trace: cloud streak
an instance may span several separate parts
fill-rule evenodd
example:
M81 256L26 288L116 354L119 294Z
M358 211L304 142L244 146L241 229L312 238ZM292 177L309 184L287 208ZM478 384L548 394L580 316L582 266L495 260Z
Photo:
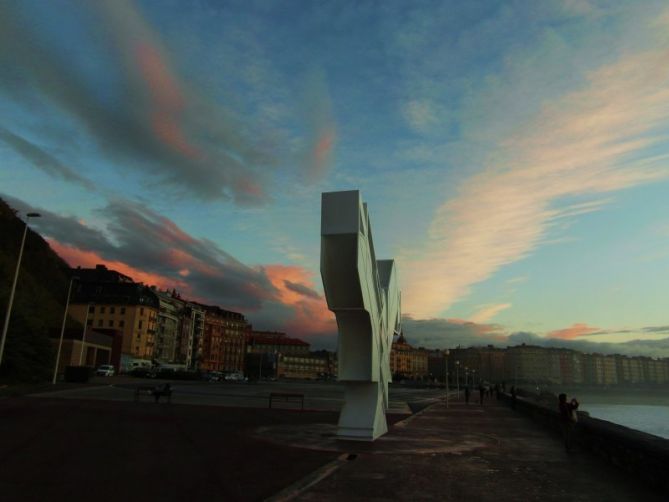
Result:
M513 305L509 303L503 303L505 304L485 305L478 311L471 316L470 315L469 321L476 323L484 323L495 317L498 313L511 307Z
M35 144L20 136L0 126L0 140L2 141L29 163L51 175L67 181L77 183L89 190L94 190L94 186L91 181L78 174L72 169L64 164L51 154Z
M667 46L659 49L624 55L614 63L603 66L587 75L587 83L581 88L547 104L529 124L499 143L491 162L480 172L461 183L455 197L442 204L436 211L430 226L428 243L418 252L407 254L418 257L404 264L406 310L417 317L430 317L445 311L456 301L468 295L472 286L485 280L501 268L528 256L547 241L550 229L559 219L599 209L602 203L596 199L564 204L567 199L590 198L666 177L669 173L663 158L654 155L651 148L665 141L664 132L669 122L669 83L665 69L669 61Z
M4 67L0 79L0 91L29 108L49 103L57 113L67 116L78 132L92 141L106 158L155 182L156 177L175 191L207 200L229 198L240 204L254 204L268 201L267 185L277 167L294 159L284 151L270 128L247 118L237 110L235 103L222 104L220 100L213 100L178 73L161 39L131 0L103 0L80 7L76 36L87 38L82 42L93 55L85 56L104 62L108 74L102 86L75 62L81 51L70 54L67 47L49 43L43 33L35 31L30 14L23 11L19 4L3 3L0 7L0 63ZM302 146L311 159L304 166L310 172L318 172L317 179L326 171L334 141L334 126L325 110L308 123L310 139ZM14 133L6 132L4 138L28 160L50 173L72 181L83 182L80 176L54 161L49 162L29 145L21 144ZM66 8L63 17L72 23Z
M121 200L112 201L97 213L107 222L105 231L86 226L74 217L63 216L40 208L30 207L22 201L11 197L2 196L11 206L23 213L38 210L44 217L31 225L48 238L53 248L71 265L88 267L103 263L140 281L166 288L176 288L192 299L244 312L256 326L267 329L281 329L304 336L317 335L331 335L336 332L333 316L327 309L324 299L314 290L310 273L301 267L280 265L254 266L245 265L209 240L195 238L185 232L173 222L142 205Z
M595 334L603 334L600 328L589 326L584 323L576 323L569 327L547 333L547 337L552 338L556 338L566 340L571 340L582 337Z

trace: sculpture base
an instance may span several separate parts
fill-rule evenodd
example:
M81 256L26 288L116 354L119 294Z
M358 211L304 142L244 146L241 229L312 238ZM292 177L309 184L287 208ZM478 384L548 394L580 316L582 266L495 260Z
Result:
M378 382L345 382L345 403L340 415L336 437L344 440L367 441L373 441L384 434L388 432L382 388Z

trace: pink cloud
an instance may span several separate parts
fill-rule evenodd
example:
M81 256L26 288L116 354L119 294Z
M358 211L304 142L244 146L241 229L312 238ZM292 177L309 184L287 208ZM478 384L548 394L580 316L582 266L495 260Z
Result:
M137 269L125 263L119 261L109 260L92 251L83 250L63 244L52 238L47 238L46 240L54 251L72 267L94 268L97 264L104 264L109 268L122 273L130 277L137 282L142 282L148 285L155 285L162 289L169 289L176 288L187 293L191 290L186 282L175 281L171 278Z
M507 265L527 257L548 240L548 234L558 219L601 209L603 205L602 195L669 176L664 157L653 156L648 148L665 141L663 132L669 124L669 91L666 69L669 64L669 51L666 45L656 50L625 55L615 62L589 73L585 86L546 105L529 123L498 144L492 162L460 185L454 198L443 203L436 211L430 226L428 243L421 248L402 253L412 258L401 261L405 310L416 317L429 318L446 311L453 303L469 294L472 286L485 280ZM597 199L566 206L558 207L559 201L570 197L588 197Z
M267 274L272 284L279 292L278 300L293 310L295 316L285 322L286 330L299 335L331 335L337 331L334 315L328 309L325 300L322 296L317 298L302 294L287 286L286 281L304 286L310 289L313 288L312 273L303 267L280 265L276 264L264 267Z
M584 323L576 323L569 327L547 333L547 337L552 338L556 338L566 340L571 340L593 334L601 331L600 328L590 326Z

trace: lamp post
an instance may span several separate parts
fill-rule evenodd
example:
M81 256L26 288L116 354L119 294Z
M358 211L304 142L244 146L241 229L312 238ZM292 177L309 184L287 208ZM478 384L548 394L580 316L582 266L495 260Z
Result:
M446 396L446 406L448 409L449 405L449 380L448 361L448 357L451 351L447 350L445 352L445 374Z
M1 366L6 339L16 287L26 238L28 227L29 218L36 218L42 216L38 213L32 212L26 214L26 220L16 267L15 273L8 303L1 339L0 337L0 364Z
M456 361L456 370L457 390L457 396L459 400L460 390L459 372L460 362L458 361Z
M86 309L86 313L83 330L82 337L79 366L82 366L83 362L83 357L85 346L86 334L88 323L88 319L90 311L91 306L92 304L88 303Z
M72 286L74 280L78 280L78 277L72 276L70 280L68 290L65 308L61 329L54 370L52 384L56 383L61 351L63 340L65 327L69 305Z

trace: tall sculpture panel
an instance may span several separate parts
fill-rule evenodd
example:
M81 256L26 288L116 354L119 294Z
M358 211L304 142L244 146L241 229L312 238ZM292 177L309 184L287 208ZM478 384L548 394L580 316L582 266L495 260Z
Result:
M340 415L337 434L338 438L371 441L387 432L386 411L388 407L388 385L391 381L390 353L393 336L400 331L400 294L394 260L376 260L372 234L367 207L362 201L359 191L322 193L321 232L321 273L329 309L335 313L338 327L338 379L345 384L345 403Z

